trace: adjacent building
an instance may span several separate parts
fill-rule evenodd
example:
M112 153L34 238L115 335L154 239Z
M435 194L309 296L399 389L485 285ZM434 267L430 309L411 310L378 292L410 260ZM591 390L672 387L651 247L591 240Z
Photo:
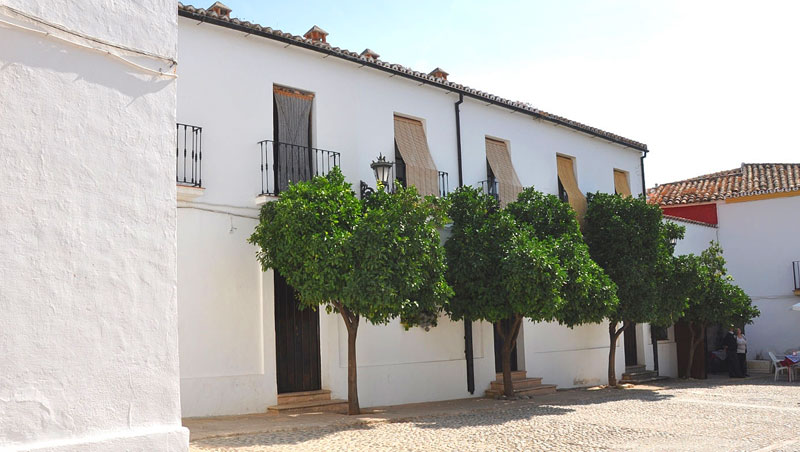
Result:
M382 155L394 162L394 176L402 183L414 185L423 193L441 196L460 185L480 186L506 204L527 185L563 197L582 215L587 191L642 194L642 159L648 150L644 144L450 81L441 67L422 73L384 60L374 50L348 51L330 44L335 38L316 25L301 37L231 17L230 9L218 2L206 9L179 4L178 35L179 74L177 120L178 284L181 402L184 417L261 412L287 395L302 391L330 391L331 398L346 398L346 331L338 315L296 310L292 289L274 271L262 272L255 258L256 249L246 242L257 221L259 205L276 199L291 181L305 180L339 165L356 192L375 185L370 163ZM492 324L477 323L471 328L474 388L468 388L464 324L443 318L435 329L406 331L397 321L385 326L362 325L358 341L360 405L369 406L480 396L496 377L495 340ZM608 337L606 325L590 325L569 329L558 325L525 323L516 352L516 367L560 387L586 386L607 381ZM627 364L644 364L649 345L641 332L632 331L627 339L638 352L629 353ZM624 371L626 354L618 352L618 375Z
M797 235L800 230L800 164L753 164L743 163L740 167L657 186L648 190L649 202L660 204L665 216L687 226L686 237L676 245L676 254L700 253L708 247L710 241L718 241L723 249L729 272L738 284L751 298L762 314L746 330L748 341L748 359L769 359L768 352L772 351L777 355L800 348L800 313L791 308L800 301L800 242Z

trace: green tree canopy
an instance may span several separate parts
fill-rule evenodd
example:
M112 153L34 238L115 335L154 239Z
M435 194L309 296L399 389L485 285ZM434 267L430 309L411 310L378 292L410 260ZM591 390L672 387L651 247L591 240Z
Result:
M348 332L348 397L350 414L357 414L359 410L357 391L356 334L361 317L374 324L383 324L397 317L402 317L407 326L419 323L434 324L452 290L444 279L444 254L437 228L441 227L444 219L444 209L432 198L421 198L413 187L389 194L380 189L363 202L357 198L337 166L325 177L315 177L311 181L292 184L277 201L265 204L261 210L259 223L249 241L261 247L257 256L264 270L272 268L282 274L297 293L300 305L307 308L325 307L327 311L341 314Z
M609 385L616 385L615 358L617 340L625 329L637 323L651 323L662 326L676 319L685 307L685 297L675 293L665 282L670 280L674 267L671 240L682 237L683 229L673 223L664 224L659 206L647 203L643 197L637 198L601 193L589 194L586 222L583 232L592 257L605 271L616 284L619 301L609 316L609 334L610 342L608 372ZM616 328L622 322L622 327Z
M531 188L525 190L502 211L494 198L469 187L462 187L450 195L449 215L453 222L452 235L445 244L448 265L447 279L456 292L446 308L452 319L482 320L492 322L503 340L502 356L505 395L513 396L510 373L510 354L514 347L523 318L539 321L557 321L570 327L584 323L602 321L616 301L614 284L591 259L580 234L574 212L555 196L543 194Z

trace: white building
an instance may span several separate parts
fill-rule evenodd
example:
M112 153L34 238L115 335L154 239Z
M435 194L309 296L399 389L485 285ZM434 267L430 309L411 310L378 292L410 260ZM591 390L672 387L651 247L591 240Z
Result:
M326 171L331 164L338 164L358 192L361 181L375 185L370 163L382 154L399 163L395 174L429 194L483 182L505 202L525 185L551 193L566 192L579 211L583 192L632 190L634 195L641 194L643 144L448 81L441 68L426 74L385 62L371 49L357 54L331 46L324 31L315 26L303 38L231 18L229 9L218 3L207 10L179 5L178 34L179 75L178 114L178 128L178 288L182 415L195 416L259 412L276 403L278 394L310 389L329 389L334 398L346 398L346 331L339 316L307 311L298 315L287 287L270 271L263 274L255 257L256 249L246 242L257 221L259 204L270 201L289 179L295 180ZM492 324L474 324L473 333L475 393L467 390L464 324L444 319L429 332L416 328L406 332L396 321L386 326L362 325L358 337L359 391L361 406L370 406L480 396L496 375ZM560 325L526 323L520 334L517 357L519 368L562 388L604 383L607 377L608 325L587 325L571 330ZM648 344L639 333L636 360L644 364ZM625 368L621 342L617 356L618 374ZM202 159L192 160L192 147ZM294 333L303 340L287 340ZM499 184L486 183L493 175Z
M688 221L685 239L677 243L676 254L700 253L708 247L711 240L718 241L723 250L729 273L737 283L751 298L762 314L745 330L748 341L748 359L769 359L767 353L771 351L777 355L800 348L800 313L791 309L800 299L800 267L800 242L797 235L800 230L800 164L743 164L738 168L662 185L649 189L649 201L660 204L664 213L684 224Z
M0 450L85 451L186 451L189 432L180 424L177 307L175 183L173 165L176 86L173 72L177 47L175 2L164 0L143 2L4 0L0 10L0 254Z

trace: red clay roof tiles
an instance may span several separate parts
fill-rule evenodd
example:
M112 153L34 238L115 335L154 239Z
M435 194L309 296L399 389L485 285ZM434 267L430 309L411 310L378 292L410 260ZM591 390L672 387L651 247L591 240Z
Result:
M773 193L800 191L800 163L781 164L777 163L749 164L743 163L740 168L718 172L671 183L664 184L648 189L648 201L665 206L690 204L710 202L745 196Z

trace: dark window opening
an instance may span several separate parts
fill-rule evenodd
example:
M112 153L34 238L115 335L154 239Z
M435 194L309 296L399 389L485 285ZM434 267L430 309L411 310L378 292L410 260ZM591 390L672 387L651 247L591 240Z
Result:
M561 201L568 203L569 201L569 196L562 183L560 177L558 179L558 196Z
M668 333L667 328L651 325L651 331L653 338L657 341L663 341L668 340Z
M398 148L395 143L395 179L399 182L402 187L407 187L406 180L406 165ZM391 180L390 184L393 182Z

